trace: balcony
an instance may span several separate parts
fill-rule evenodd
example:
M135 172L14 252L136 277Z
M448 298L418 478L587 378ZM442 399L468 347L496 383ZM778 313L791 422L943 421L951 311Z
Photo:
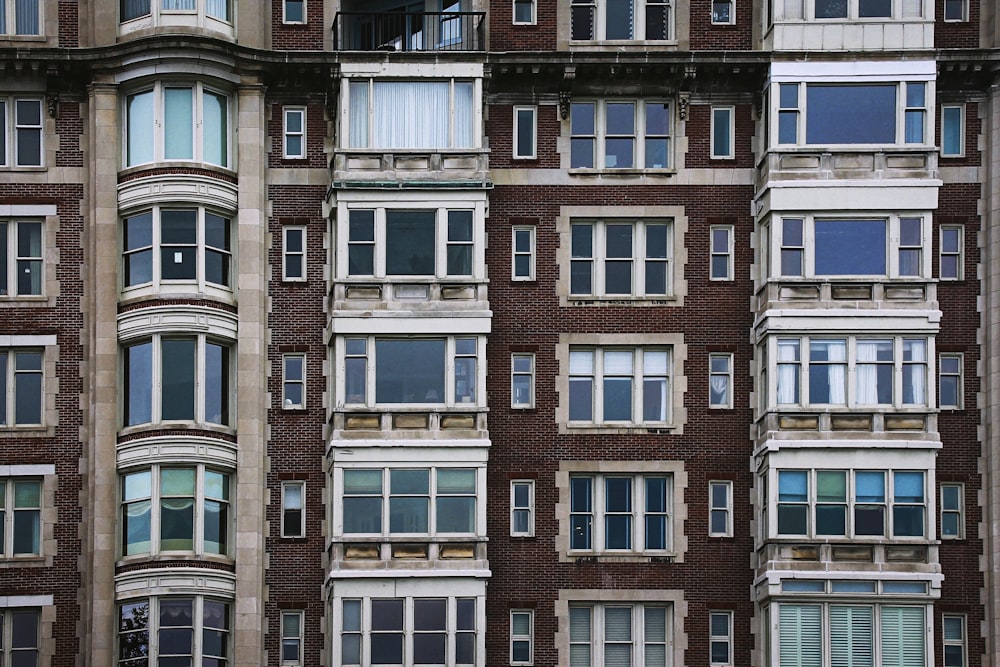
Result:
M389 11L385 12L340 12L335 16L333 24L333 50L358 51L415 52L438 51L485 51L485 12L413 12Z

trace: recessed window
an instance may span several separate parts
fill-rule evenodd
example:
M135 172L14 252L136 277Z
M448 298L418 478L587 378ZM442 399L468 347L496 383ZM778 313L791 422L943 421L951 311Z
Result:
M0 221L0 296L14 297L43 295L43 263L44 259L43 242L44 224L39 221Z
M733 527L732 514L733 510L732 487L732 481L709 481L709 535L713 537L730 537L733 533Z
M818 277L859 276L902 278L920 277L929 274L924 248L929 248L929 231L923 217L897 217L893 215L883 218L852 219L848 218L788 217L777 221L774 235L777 246L774 250L780 259L774 263L781 277Z
M352 80L348 86L348 131L343 135L349 148L395 149L426 149L471 148L479 146L475 118L475 87L472 81L451 80L435 81L404 81Z
M358 405L364 406L414 404L441 405L476 405L480 395L479 360L485 352L479 348L485 341L474 337L424 338L367 336L343 338L344 371L343 376L343 401L347 406Z
M777 361L776 401L778 405L826 405L871 406L881 405L901 407L927 405L928 361L928 341L924 338L841 338L816 336L811 338L776 337L772 351ZM846 381L849 375L854 378L853 382Z
M305 407L305 379L306 357L302 354L288 354L283 356L283 374L282 407L286 409L300 409Z
M518 159L534 159L536 155L536 129L537 107L517 107L513 108L514 120L514 137L513 158Z
M608 219L597 221L572 221L570 232L571 255L570 266L570 296L629 297L663 297L671 294L672 263L673 259L672 224L670 220L655 220L641 221Z
M939 242L939 276L940 280L962 280L964 276L963 248L964 242L964 230L961 226L953 225L942 225L940 229Z
M119 604L118 643L118 667L131 667L136 663L134 656L141 656L141 664L153 664L163 667L180 664L205 665L228 665L233 658L231 608L230 603L207 597L156 597L135 599Z
M145 16L156 14L160 21L166 22L168 16L174 14L186 14L198 16L206 16L224 22L231 22L231 0L121 0L121 22L125 22Z
M535 0L513 0L513 24L518 25L536 24L536 5Z
M531 480L513 480L511 484L511 536L522 537L529 537L534 535L534 499L535 483Z
M942 620L942 628L944 667L966 667L966 621L965 616L957 615L943 615Z
M41 533L42 481L35 479L6 478L0 480L0 556L7 558L15 558L25 556L35 556L41 554Z
M281 666L298 666L303 664L304 622L304 612L297 611L293 612L282 612L280 617L281 629Z
M733 632L732 624L733 620L733 613L716 611L709 614L710 638L710 665L733 665L733 660L732 654Z
M814 0L815 18L819 19L858 18L890 18L892 14L892 0Z
M735 141L734 132L734 107L720 107L712 106L711 111L711 158L716 159L730 159L734 157L734 145Z
M638 0L623 7L612 0L572 0L571 9L571 39L575 41L629 40L664 41L673 39L673 0Z
M281 506L282 510L281 525L281 536L288 538L298 538L305 537L305 482L283 482L281 488Z
M7 665L23 665L30 667L40 664L39 659L39 652L41 644L41 612L35 609L9 608L0 610L0 664Z
M925 473L920 471L849 470L778 470L777 475L777 496L776 513L777 535L797 535L813 537L924 537L926 533L926 510Z
M144 341L126 345L123 349L124 393L123 422L126 426L182 421L229 425L232 383L229 345L201 335L187 336L158 335Z
M231 532L230 475L201 466L177 466L158 465L148 469L125 473L121 477L121 556L171 552L187 552L197 554L229 555L231 551L229 537Z
M460 666L481 664L482 658L476 656L477 632L477 602L475 598L450 597L432 598L408 597L404 598L379 598L343 599L339 643L340 660L336 663L345 667L364 665L449 665Z
M515 408L534 408L535 353L516 353L511 355L512 372L511 387L512 394L511 399L511 405Z
M963 483L941 483L941 539L964 539L965 525L964 511L965 487Z
M709 384L710 408L731 408L733 404L732 390L733 380L733 355L728 353L712 353L709 358L710 369Z
M733 281L733 228L730 224L723 226L711 226L710 231L711 254L710 261L710 280Z
M944 0L944 21L968 21L968 0Z
M570 125L571 133L570 169L665 169L671 167L671 134L672 120L670 104L665 101L575 101L571 106Z
M230 124L228 95L197 84L193 85L169 84L158 82L152 88L128 95L125 101L126 133L124 166L133 166L153 162L178 160L201 162L225 167L229 166Z
M305 0L283 0L283 19L284 23L306 23L305 8Z
M171 285L182 283L187 290L193 282L203 289L208 286L230 289L232 277L232 247L230 219L204 208L179 208L155 207L123 218L122 233L123 288L127 289L151 285L155 288L169 290Z
M0 426L29 426L42 424L43 420L44 352L39 349L0 349L0 377L5 385L0 393Z
M0 166L27 167L38 167L43 166L44 147L43 142L43 123L42 100L36 99L0 98L0 153ZM14 5L12 1L7 5Z
M533 624L534 610L510 610L510 665L523 666L529 666L533 664Z
M964 153L964 117L965 109L964 105L943 105L941 109L941 157L962 157Z
M13 35L41 35L40 8L41 4L40 0L7 0L0 4L0 34Z
M306 155L305 135L306 131L306 110L302 107L285 107L283 115L284 119L283 128L283 158L288 159L304 159Z
M512 280L519 281L530 281L535 279L535 237L536 231L535 226L521 226L512 228Z
M927 115L928 83L920 81L863 84L843 83L780 83L777 98L777 144L782 145L923 144L927 142ZM867 119L865 123L854 122L860 113ZM829 0L842 5L844 0Z
M306 244L307 232L305 226L287 226L282 228L283 240L282 265L283 269L283 281L306 281Z
M670 420L671 347L623 348L590 348L573 346L569 353L569 421L581 424L647 424L666 423Z
M601 604L574 604L569 607L569 645L570 665L633 665L637 667L655 667L671 664L672 636L670 625L671 610L667 606L651 604L609 603Z
M671 519L672 475L634 475L591 474L570 476L570 551L607 553L614 552L646 553L667 551L671 548L672 538L670 531Z
M963 404L963 354L940 354L939 359L939 404L942 409L961 409Z

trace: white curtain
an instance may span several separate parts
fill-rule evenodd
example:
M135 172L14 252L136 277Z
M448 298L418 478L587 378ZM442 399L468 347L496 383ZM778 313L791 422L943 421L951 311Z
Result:
M193 159L193 90L189 88L165 88L164 93L164 159Z
M225 21L229 21L228 0L207 0L206 8L206 12L208 16Z
M875 341L858 341L856 347L857 358L856 373L856 388L857 394L856 403L870 405L878 403L878 366L874 363L877 359L877 355L879 343Z
M369 81L360 82L351 82L349 88L349 145L353 148L368 148L369 106Z
M374 148L442 148L448 146L449 82L374 82Z
M793 340L783 341L779 340L777 346L777 404L797 404L799 400L799 340Z
M16 34L21 35L36 35L40 34L39 18L39 0L15 0L15 8Z
M195 10L195 0L162 0L162 8L165 10Z
M911 404L926 405L927 363L926 342L922 340L904 340L904 375L903 400L904 404Z
M455 106L454 113L454 137L453 148L469 148L473 146L473 82L456 82L454 86Z
M834 341L827 344L828 359L832 362L840 362L838 363L832 363L829 367L829 382L830 404L846 404L846 343L842 341Z
M728 375L713 375L710 380L712 396L712 405L729 405L728 388Z
M123 0L121 12L121 20L125 21L150 14L150 0ZM1 5L4 0L0 0Z

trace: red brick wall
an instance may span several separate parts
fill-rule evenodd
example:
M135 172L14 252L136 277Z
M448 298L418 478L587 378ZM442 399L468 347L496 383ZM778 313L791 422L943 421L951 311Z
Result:
M735 105L734 159L711 159L711 105L691 104L688 108L688 116L684 131L688 140L688 149L685 159L685 166L691 168L751 168L755 165L751 142L756 127L751 114L752 105L748 104Z
M323 0L306 0L306 24L284 24L283 19L283 0L271 0L272 48L278 50L322 50L324 34L331 28L324 24Z
M735 0L735 11L736 21L734 25L716 25L711 23L712 11L712 0L690 0L689 6L690 34L690 50L749 50L753 49L752 34L752 3L748 0ZM679 2L677 11L684 11L685 5Z
M557 39L557 13L558 3L564 0L536 0L536 25L512 25L513 0L491 0L488 11L489 19L489 50L494 51L551 51L556 49Z
M327 124L324 105L303 100L278 102L270 104L270 118L267 124L267 132L271 140L271 148L268 158L268 168L291 168L302 167L323 168L328 167L324 150ZM283 128L284 118L283 105L302 107L306 105L306 159L283 159Z
M980 0L967 0L969 12L968 21L960 22L944 21L944 4L943 0L935 3L934 47L939 49L962 48L976 48L980 46L979 40L980 20Z

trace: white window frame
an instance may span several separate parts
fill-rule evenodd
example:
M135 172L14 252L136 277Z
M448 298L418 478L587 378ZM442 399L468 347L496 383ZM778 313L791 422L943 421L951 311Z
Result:
M307 120L306 107L302 106L287 106L283 108L283 158L299 160L307 158L307 139L306 124ZM299 116L299 130L291 130L289 119L294 116ZM296 151L290 150L290 139L298 138L300 142L300 150Z
M674 221L669 218L634 219L630 218L603 218L599 219L572 219L569 230L570 262L567 284L570 299L664 299L672 297L674 292L674 264L675 260ZM607 251L607 239L608 227L630 226L632 246L630 257L609 257ZM631 293L607 293L607 266L611 264L630 262ZM664 258L647 256L647 228L666 226L666 246ZM646 293L646 265L664 264L665 292ZM590 264L590 292L573 292L572 278L574 265ZM589 256L578 255L573 238L574 228L591 227L591 244Z
M200 463L170 464L162 463L149 466L120 470L118 478L119 506L122 516L126 516L128 504L137 505L148 503L149 546L148 551L137 551L129 553L125 523L119 523L119 539L117 549L120 558L145 559L164 554L193 554L200 557L217 558L231 558L235 552L235 496L236 488L234 471L215 467ZM161 535L163 501L170 498L191 498L194 505L191 537L192 549L169 549L162 546ZM224 504L225 524L225 546L222 554L206 550L205 531L206 502ZM179 496L163 493L161 475L164 470L189 470L194 472L193 496ZM149 475L149 494L126 498L126 486L127 477L142 474ZM206 476L210 472L224 477L228 497L222 498L207 495Z
M511 281L534 281L536 265L536 225L519 225L512 227L511 258ZM527 274L518 272L517 259L526 256L528 264ZM527 250L520 249L518 243L525 239L528 246Z
M280 631L281 635L280 656L280 664L283 667L298 667L303 664L304 644L304 611L282 611L280 615ZM297 618L298 630L296 633L286 633L286 618ZM286 645L297 646L295 659L286 659L285 652Z
M946 281L960 281L964 280L964 227L960 225L952 225L941 225L939 232L938 246L939 254L939 280ZM946 275L942 269L945 257L955 257L956 267L955 275ZM945 250L945 238L946 234L956 234L956 251Z
M646 665L644 653L647 645L662 646L667 665L672 665L673 627L673 611L671 603L639 602L624 601L620 602L607 601L598 603L570 602L568 610L569 626L565 634L568 640L569 654L574 646L586 647L594 665L603 665L608 644L612 641L607 639L606 628L606 616L610 610L629 609L631 625L627 645L631 646L629 664L639 667ZM651 624L646 621L647 610L654 609L663 610L664 624L664 641L646 641L647 626ZM581 628L582 622L573 620L574 615L589 619L589 629L586 637L574 636L574 632ZM613 642L620 646L627 642Z
M303 24L307 23L307 0L283 0L283 23L288 24ZM301 5L301 19L293 20L288 18L288 8L290 3L296 3Z
M42 11L43 6L46 0L34 0L34 23L37 28L35 32L25 32L19 31L17 26L18 10L18 3L13 0L7 0L5 10L2 17L4 22L5 28L0 34L11 36L41 36L44 32L44 17Z
M666 171L674 169L674 136L675 130L674 111L675 105L672 100L662 99L610 98L612 99L588 99L574 100L571 106L569 125L570 137L570 159L569 168L575 172L601 171L618 172L645 171ZM631 134L607 134L607 108L608 104L617 105L633 104L633 130ZM633 165L620 167L607 165L606 141L617 139L631 139L633 143L632 158ZM646 133L647 105L666 104L668 120L667 135ZM646 139L666 140L665 165L647 166L646 147ZM574 133L573 115L575 111L586 106L593 106L593 133ZM591 142L590 165L573 166L574 144L583 141Z
M959 0L961 15L958 17L948 16L948 11L949 7L948 0L943 0L943 16L945 22L965 22L969 20L969 7L968 0Z
M965 484L955 482L941 482L940 487L940 514L939 521L940 539L945 540L965 540ZM944 533L945 523L945 516L956 516L957 528L957 533L953 535ZM953 507L946 499L946 488L956 495L956 503Z
M45 296L46 248L46 225L44 219L0 219L0 224L4 227L0 234L6 245L6 253L3 258L6 268L3 277L6 288L0 291L0 297L11 298ZM37 225L40 244L38 254L20 255L19 233L22 227ZM30 290L22 294L18 288L18 278L26 274L38 276L39 287L37 292Z
M569 420L570 426L607 425L611 426L632 425L666 425L671 423L673 418L673 393L674 387L673 346L669 345L633 347L623 346L602 346L572 345L569 351L569 358L576 352L593 352L592 372L588 374L574 373L568 369L567 376L570 387L575 378L588 378L592 379L591 396L591 420ZM603 360L604 352L609 351L633 351L632 382L632 419L623 421L604 419L603 410L604 381L605 377ZM644 381L646 377L666 379L665 397L665 419L646 421L643 416L643 403ZM643 370L644 352L665 352L667 356L666 373L662 375L658 373L645 374ZM571 402L567 398L567 407Z
M712 18L711 23L714 25L734 25L736 22L735 9L736 11L734 0L712 0L711 14ZM716 20L715 5L717 4L728 5L728 9L727 20Z
M282 390L281 405L282 409L304 409L306 406L306 378L307 358L305 353L296 353L294 354L284 354L282 358ZM299 365L300 374L299 378L290 377L290 369L289 364L294 360L298 361ZM301 399L297 402L289 397L289 388L296 385L300 387Z
M733 407L734 376L734 353L709 353L709 407L713 409L729 409ZM723 400L717 402L714 398L714 385L724 381L725 387Z
M42 534L44 527L42 517L45 506L45 486L43 478L31 476L12 476L0 479L0 515L3 519L2 524L2 549L0 556L3 560L36 559L43 554L44 539ZM33 537L34 544L30 550L15 551L15 525L17 517L25 515L32 519ZM38 504L24 504L18 506L16 488L20 485L37 485ZM0 644L1 647L10 644Z
M958 104L945 104L941 105L941 119L940 123L941 127L941 157L954 158L964 157L965 153L966 105L963 103ZM957 111L958 134L959 140L958 150L949 152L946 149L946 143L945 139L946 129L946 125L954 121L949 121L949 110Z
M231 94L221 89L198 82L155 81L152 85L130 91L123 96L122 113L122 168L128 168L154 164L160 162L176 162L203 163L226 169L233 169L234 151L234 100ZM166 114L164 97L166 89L176 89L192 90L192 154L191 158L165 157L165 132ZM135 133L152 137L152 157L148 160L131 162L129 155L129 136L132 129L129 116L129 102L135 96L152 93L152 123L150 127L136 127ZM217 137L206 137L204 131L204 98L209 94L226 99L225 118L225 151L221 164L205 159L205 144ZM150 0L156 4L160 0Z
M24 347L14 347L10 348L0 348L0 357L4 358L5 374L1 379L3 383L4 401L3 410L0 416L0 428L7 429L22 427L36 427L43 426L46 421L46 408L45 404L46 390L46 380L45 375L46 357L44 348ZM27 421L21 422L17 420L17 400L19 380L21 376L38 377L38 396L32 396L32 405L37 404L39 417L39 421ZM37 355L39 362L37 368L18 368L18 360L22 355Z
M527 667L533 665L533 653L534 643L533 639L534 627L534 609L510 609L510 642L509 665ZM527 617L528 627L528 632L525 634L515 634L515 617L522 616ZM515 660L515 645L526 643L528 648L528 660Z
M734 281L734 225L712 225L710 229L709 241L710 249L709 279L713 281ZM725 270L722 276L716 273L716 259L722 259L725 263ZM725 243L723 248L719 248L716 244L716 234L725 234Z
M963 409L964 403L964 355L960 353L941 353L939 356L938 379L939 389L938 393L939 399L939 407L943 410L959 410ZM944 392L941 388L947 378L952 378L956 386L956 402L952 405L948 405L944 404ZM954 361L957 366L957 370L945 369L945 361Z
M28 607L12 607L0 608L0 662L5 665L14 664L16 656L29 655L33 656L34 660L32 664L41 665L41 650L42 642L41 637L43 625L50 625L42 620L42 613L40 609ZM14 638L23 643L29 638L22 636L13 637L13 616L15 615L34 615L37 633L32 646L21 645L17 647L14 646Z
M673 473L652 473L646 474L598 472L570 474L569 484L570 528L568 555L575 556L593 554L610 555L667 554L673 551L675 538L673 526L675 508L673 503L674 477ZM608 512L607 507L607 482L613 479L630 479L629 510L624 512ZM609 515L614 516L628 516L630 527L629 536L630 546L620 549L607 547L607 520ZM665 480L665 507L663 511L648 509L645 482L649 479ZM664 532L664 548L646 548L646 518L663 516ZM574 480L589 480L590 489L589 494L591 505L589 510L578 510L574 503ZM586 521L588 516L590 521L589 547L573 547L573 532L576 518Z
M711 114L710 142L711 146L711 159L735 159L735 107L731 105L719 106L713 104L710 108ZM721 114L727 116L728 120L724 124L726 132L726 139L728 147L728 151L719 151L716 141L716 132L720 121L717 117Z
M226 628L209 628L224 633L223 643L228 649L227 655L218 657L225 658L226 664L232 664L235 629L235 601L228 599L197 595L187 595L171 596L164 595L122 600L117 603L115 616L119 619L116 637L115 655L119 655L123 635L145 636L145 640L140 639L136 642L148 647L149 664L157 664L159 656L160 613L159 609L161 600L191 600L192 625L187 627L192 629L192 646L191 650L192 664L197 665L203 664L203 658L212 656L205 656L203 636L205 629L205 601L224 605L226 618L224 624ZM145 627L134 627L132 617L126 622L122 617L123 607L142 606L145 603L147 623ZM116 660L114 664L119 667L126 667L132 662L128 660ZM122 627L133 628L123 632Z
M308 236L306 226L296 225L282 226L282 279L286 282L305 282L307 278L307 242ZM301 250L293 251L289 249L289 237L296 234L300 235ZM300 275L291 274L290 258L300 258Z
M534 25L537 21L537 0L512 0L512 25ZM526 21L517 19L517 7L519 2L530 5L530 19Z
M511 407L517 409L530 409L535 407L535 369L536 357L535 353L511 353ZM519 396L517 388L519 378L527 378L528 387L527 391L528 395L526 400ZM528 369L524 370L523 363L518 365L518 361L527 362Z
M967 617L962 614L943 614L942 619L942 661L943 667L966 667L968 659L967 632ZM959 660L955 661L949 654L949 648L953 649L957 646L961 654ZM957 623L959 631L957 637L951 631Z
M733 664L733 625L734 615L732 611L709 611L709 626L710 638L709 645L709 661L712 666L728 666ZM714 659L714 655L713 648L715 644L720 644L725 643L727 651L727 658L723 661L718 661ZM716 618L722 618L723 616L726 620L726 624L727 632L724 634L715 632L715 624Z
M709 508L709 512L708 533L710 537L733 537L733 482L724 480L710 480L708 484L709 500L708 504ZM713 529L713 517L721 512L725 519L725 525L724 530L718 531ZM725 502L722 504L716 504L715 491L718 487L724 489L725 495Z
M513 106L512 158L516 160L532 160L537 158L537 117L538 111L536 106ZM521 136L523 132L530 132L531 150L525 153L519 152ZM528 127L524 127L527 122Z
M571 6L570 31L570 38L574 44L581 44L609 42L613 44L639 42L660 44L676 41L675 26L675 11L674 0L639 0L632 6L633 18L631 28L632 32L631 36L623 39L611 39L606 37L606 15L609 9L607 0L574 0ZM662 8L667 14L665 29L667 33L665 39L647 39L645 34L646 20L646 13L649 6ZM572 29L572 15L574 9L589 9L590 13L591 32L589 37L581 39L574 39Z
M0 98L0 131L3 135L0 139L3 145L0 151L0 166L11 168L45 168L45 133L44 128L47 115L42 98L9 96ZM22 155L20 137L29 133L37 137L38 151L37 155ZM36 105L39 120L37 124L22 122L19 116L19 106L28 104ZM8 8L14 5L13 0L8 0Z
M281 485L281 538L304 538L306 534L306 481L284 481ZM285 518L291 512L299 512L299 531L294 533ZM290 489L297 489L299 494L298 507L294 507L289 493Z
M510 486L511 521L510 532L511 537L533 537L535 530L535 480L520 479L511 481ZM518 530L516 518L518 512L524 512L527 516L527 530ZM518 503L517 491L519 487L525 489L527 494L527 504Z
M922 212L902 214L881 212L868 214L854 213L849 215L805 213L801 214L789 213L773 217L770 237L771 279L784 281L795 280L826 280L831 281L870 280L916 280L925 281L931 274L931 214ZM815 269L817 248L816 241L816 222L855 222L859 221L880 221L885 223L885 274L817 274ZM903 220L919 220L921 241L917 275L900 275L901 254L918 247L901 245L901 225ZM802 233L802 245L784 245L784 225L799 220ZM798 252L801 272L784 275L782 256L785 251Z
M195 7L191 9L162 9L162 0L148 0L148 10L130 19L121 19L120 23L124 26L129 25L127 32L143 27L151 19L155 25L189 25L192 17L198 26L211 26L213 22L224 25L231 26L233 22L235 0L222 0L226 10L226 17L221 17L209 14L207 10L210 0L191 0ZM134 27L130 25L134 21L138 23Z

